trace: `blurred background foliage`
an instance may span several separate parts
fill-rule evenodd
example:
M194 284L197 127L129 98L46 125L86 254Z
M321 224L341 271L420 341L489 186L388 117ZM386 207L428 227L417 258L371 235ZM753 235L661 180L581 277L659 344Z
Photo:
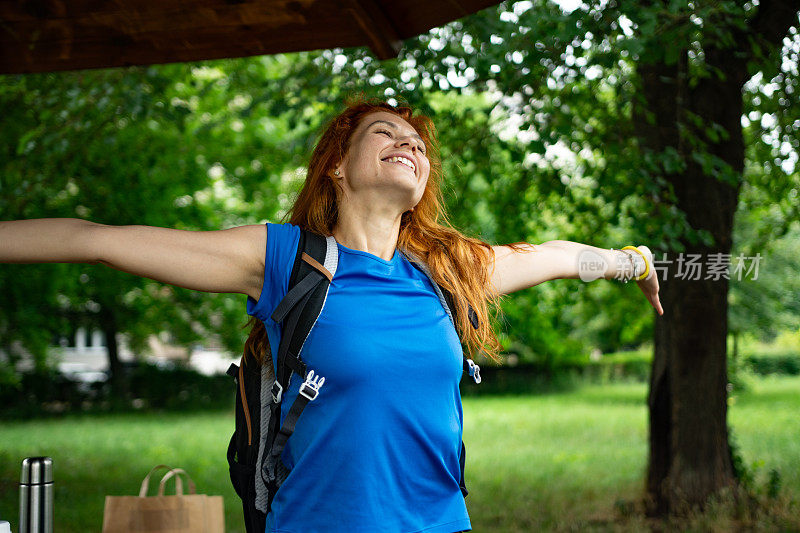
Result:
M565 239L607 248L644 243L656 252L676 249L678 236L693 233L682 214L669 207L670 191L658 172L685 164L675 152L651 153L639 148L633 133L632 105L638 94L635 64L662 49L652 43L672 39L687 25L658 25L666 17L688 17L682 1L660 7L629 2L586 3L571 12L548 0L502 4L407 41L398 59L377 62L366 49L341 49L195 63L3 77L0 83L0 219L76 217L113 225L138 224L205 231L282 220L304 178L306 165L322 127L356 93L408 103L435 120L446 171L445 195L452 223L467 234L495 244ZM145 354L147 335L167 330L176 344L187 346L213 337L232 353L240 352L245 336L244 296L192 292L92 264L0 265L0 347L9 357L0 379L20 384L10 369L26 351L34 355L38 372L46 372L51 340L78 323L123 336L135 352ZM749 335L764 341L800 327L800 228L798 220L800 100L795 97L800 36L794 28L781 49L752 64L742 116L748 157L735 231L734 255L762 256L758 277L730 281L730 330L736 339ZM653 312L634 284L557 280L506 297L498 329L511 361L545 368L589 364L592 349L605 353L636 348L652 339ZM725 3L702 13L703 17L747 17L749 8ZM692 60L692 77L708 76L699 52ZM701 33L718 31L707 25L690 27ZM694 156L703 159L705 152L699 143ZM714 124L701 125L714 135Z

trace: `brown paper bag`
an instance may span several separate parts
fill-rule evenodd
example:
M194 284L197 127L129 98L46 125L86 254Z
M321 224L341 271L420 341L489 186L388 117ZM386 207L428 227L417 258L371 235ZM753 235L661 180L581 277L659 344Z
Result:
M183 469L172 469L165 465L158 465L151 470L144 479L141 486L139 496L106 496L102 533L224 533L224 513L222 496L208 496L196 493L196 486ZM148 486L151 474L161 468L165 468L169 470L160 482L157 496L147 497ZM164 491L167 480L175 476L176 496L165 496ZM189 484L189 494L184 496L181 475L185 476Z

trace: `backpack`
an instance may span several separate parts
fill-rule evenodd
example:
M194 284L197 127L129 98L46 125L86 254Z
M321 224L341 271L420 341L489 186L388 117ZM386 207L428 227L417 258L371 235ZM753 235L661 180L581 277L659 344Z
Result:
M324 307L329 286L338 266L338 248L334 237L324 237L302 229L286 295L273 312L272 319L281 325L282 333L276 361L277 369L273 373L271 353L266 353L263 365L245 353L239 365L231 364L227 372L236 382L235 429L228 446L227 457L232 484L242 503L247 533L263 533L273 497L290 472L281 460L281 454L305 406L319 395L325 379L308 371L300 355L304 343ZM452 295L435 283L426 265L407 252L401 250L408 260L429 278L449 317L455 323L452 312L455 308ZM304 380L297 397L280 428L282 392L286 390L293 372ZM479 366L464 356L463 368L478 384L481 380ZM463 439L460 457L460 488L465 498L468 493L464 482L465 449ZM477 315L470 305L468 315L472 327L479 327Z

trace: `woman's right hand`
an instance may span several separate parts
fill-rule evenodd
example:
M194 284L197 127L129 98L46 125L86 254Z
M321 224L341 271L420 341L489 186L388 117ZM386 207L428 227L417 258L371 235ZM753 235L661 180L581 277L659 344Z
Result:
M79 219L54 218L0 222L0 262L15 263L70 262L104 264L121 271L190 289L207 292L247 294L257 300L260 295L264 273L264 260L266 249L266 225L246 225L218 231L191 231L139 225L117 226L99 224Z

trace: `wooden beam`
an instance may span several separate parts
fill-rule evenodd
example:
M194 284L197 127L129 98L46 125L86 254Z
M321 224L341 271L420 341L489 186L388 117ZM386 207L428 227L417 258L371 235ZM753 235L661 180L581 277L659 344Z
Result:
M399 2L384 0L0 0L0 74L11 74L166 63L336 48L368 46L380 60L397 58L402 47L402 41L463 16L494 4L497 0L406 0Z
M344 9L351 14L368 41L370 48L379 60L383 60L397 57L402 47L402 40L398 37L398 32L384 12L378 2L374 2L359 0L346 0Z

